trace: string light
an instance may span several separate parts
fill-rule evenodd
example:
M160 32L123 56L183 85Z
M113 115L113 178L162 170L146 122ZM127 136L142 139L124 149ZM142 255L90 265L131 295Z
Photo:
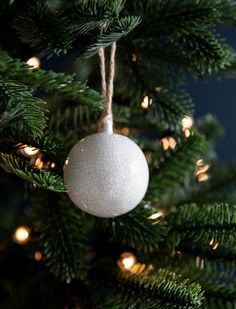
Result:
M214 243L214 239L212 238L209 243L209 244L211 247Z
M35 69L39 68L41 63L39 58L37 57L32 57L26 62L30 67L30 69Z
M169 148L169 142L168 138L163 138L160 140L160 144L161 143L164 150L167 151Z
M173 149L175 149L177 145L177 141L172 137L165 137L161 139L160 142L161 143L164 150L167 151L169 149L175 150Z
M205 173L209 170L210 166L207 164L203 166L198 168L197 172L196 170L196 175L204 174Z
M205 164L204 163L203 159L199 159L196 163L197 167L201 167Z
M196 258L196 268L200 268L202 271L204 268L204 259L198 256Z
M220 243L216 243L216 245L215 243L213 247L212 245L212 249L215 250L218 248L219 244Z
M174 150L175 149L177 144L176 140L172 137L169 137L169 145L172 150Z
M201 159L196 162L196 169L195 174L197 178L198 182L204 182L208 180L209 179L209 175L206 173L209 169L210 167L210 165L206 164L203 159Z
M56 165L53 161L51 164L51 168L55 168L56 166Z
M132 56L132 61L135 62L137 61L137 55L133 53Z
M156 87L155 88L156 92L160 92L162 89L162 87L158 86Z
M25 157L30 158L36 155L41 150L39 149L38 148L26 145L23 145L21 149L20 148L20 153L25 156Z
M184 129L188 129L192 128L193 124L193 118L189 116L186 115L183 119L182 118L181 124L183 128Z
M143 109L147 109L152 103L152 99L147 96L146 95L143 99L142 103L141 101L141 106Z
M189 129L191 129L193 125L193 121L194 122L192 117L186 115L183 119L182 118L181 124L184 134L186 138L189 138L191 134L191 130Z
M164 214L162 210L157 210L159 211L155 213L148 217L148 219L153 220L157 219L164 216Z
M38 157L35 162L34 165L36 167L39 169L42 169L44 165L44 164L40 157Z
M128 127L124 127L122 130L122 134L127 135L130 133L130 129Z
M209 178L210 177L206 174L203 174L199 175L197 179L198 179L198 182L204 182L208 180Z
M212 250L216 250L218 248L219 244L218 242L215 242L213 238L212 238L209 243L209 244L212 248Z
M137 262L137 258L136 257L133 253L129 252L125 252L121 254L119 259L117 263L121 271L128 271L131 273L135 274L139 274L143 273L148 274L152 269L153 271L153 266L152 264L148 265L146 265L142 263Z
M28 242L30 234L30 232L29 228L28 228L24 226L21 226L17 228L14 233L13 238L14 239L16 243L21 244L26 244Z
M38 251L34 253L34 258L37 262L38 261L42 260L42 253Z
M191 133L190 129L185 129L184 132L184 134L186 138L190 137Z
M129 252L123 252L120 256L120 257L117 263L120 269L124 271L125 270L130 270L134 265L137 261L137 259L135 255L133 253Z

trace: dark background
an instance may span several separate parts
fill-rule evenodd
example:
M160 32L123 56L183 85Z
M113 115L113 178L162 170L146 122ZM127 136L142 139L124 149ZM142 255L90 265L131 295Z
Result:
M232 79L217 80L213 78L211 78L206 81L196 81L189 78L187 89L190 93L195 103L195 118L198 118L210 113L216 116L223 126L225 131L224 137L218 142L216 150L220 158L224 161L232 161L236 159L236 85L236 78ZM227 42L234 48L236 49L236 30L227 28L228 29L220 29L219 32L225 37Z

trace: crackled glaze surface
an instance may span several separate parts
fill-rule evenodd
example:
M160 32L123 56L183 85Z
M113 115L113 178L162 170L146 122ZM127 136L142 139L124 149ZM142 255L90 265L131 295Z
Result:
M94 134L87 137L78 142L71 150L64 166L64 181L68 186L69 190L68 194L72 201L81 209L86 212L99 217L112 217L121 215L130 211L138 205L143 198L147 189L149 178L149 173L146 158L141 150L132 140L125 136L111 133L106 131L105 132Z

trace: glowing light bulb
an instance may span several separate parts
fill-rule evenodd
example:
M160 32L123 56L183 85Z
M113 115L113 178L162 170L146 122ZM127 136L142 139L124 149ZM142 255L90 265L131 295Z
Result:
M207 172L210 167L207 163L205 166L204 164L204 166L199 168L196 172L196 175L205 174L203 173Z
M193 125L193 118L189 116L186 115L183 119L182 118L181 124L184 130L185 129L190 129Z
M51 168L55 168L56 165L53 161L51 164Z
M212 238L209 243L209 244L211 247L214 243L214 239Z
M37 169L42 169L44 165L43 160L42 162L41 158L37 158L34 165L35 165L35 167L39 168Z
M170 145L169 146L169 142L168 138L162 138L160 142L161 143L164 150L167 151L168 150Z
M184 134L186 138L190 137L191 133L190 129L185 129L184 132Z
M165 215L164 214L160 209L157 213L155 213L148 217L148 219L153 220L157 219Z
M175 149L177 145L177 141L172 137L164 137L166 138L162 138L160 141L160 143L161 143L164 150L167 151L169 148L173 150Z
M129 270L134 266L137 261L137 259L133 253L129 252L126 252L122 253L117 263L121 270Z
M14 239L16 243L21 244L26 244L28 242L30 234L30 230L26 227L25 226L21 226L16 229L14 233L13 238Z
M135 62L137 61L137 55L133 53L132 56L132 61Z
M122 134L127 135L130 133L130 129L128 127L124 127L122 130Z
M172 137L169 137L169 145L172 150L174 150L175 149L177 144L176 140Z
M39 68L41 63L39 58L37 57L32 57L26 62L30 67L30 69L35 69Z
M209 178L210 177L206 174L202 174L198 175L198 182L204 182L208 180Z
M40 150L37 148L29 146L25 146L27 147L22 148L22 154L28 157L31 157L37 154Z
M143 109L147 109L152 103L152 99L151 99L147 96L146 95L143 99L142 103L141 101L141 106Z
M201 167L205 164L204 163L203 159L199 159L196 163L197 167Z
M38 261L42 260L42 253L38 251L36 253L35 251L34 258L37 262Z
M215 250L218 248L219 244L218 242L216 243L212 246L212 249Z

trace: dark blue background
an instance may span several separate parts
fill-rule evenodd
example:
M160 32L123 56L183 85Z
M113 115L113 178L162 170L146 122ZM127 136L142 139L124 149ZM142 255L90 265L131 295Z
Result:
M236 78L231 79L218 80L211 78L206 81L196 81L189 78L187 89L193 98L195 105L195 118L198 118L207 114L208 113L215 115L222 124L225 130L225 136L217 143L217 152L224 161L231 161L236 159L236 96ZM232 47L236 49L236 29L220 29L219 31L226 39L226 40Z

